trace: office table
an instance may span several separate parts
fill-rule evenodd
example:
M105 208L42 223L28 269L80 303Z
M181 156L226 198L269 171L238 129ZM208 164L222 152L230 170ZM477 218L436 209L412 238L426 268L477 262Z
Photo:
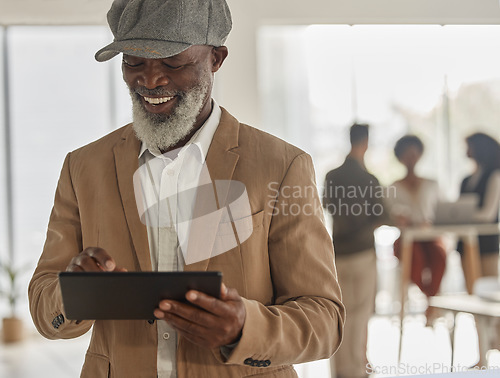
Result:
M401 276L401 305L400 316L401 336L402 338L402 329L405 312L405 304L408 288L410 281L412 256L413 250L412 246L414 241L429 241L445 235L452 235L463 241L464 245L463 267L466 286L468 294L472 294L475 281L481 276L481 269L479 251L478 236L483 235L490 235L500 233L500 224L496 223L488 224L435 225L433 226L411 227L401 228L401 254L400 258ZM401 343L400 341L400 355L401 353Z
M434 308L443 310L450 311L456 316L457 313L462 312L473 314L476 321L476 326L478 334L479 352L479 366L487 366L486 355L489 348L490 340L493 333L492 330L496 331L496 325L500 317L500 302L495 302L483 299L476 295L462 294L452 295L440 295L429 298L429 305ZM452 352L452 367L454 360L454 325L450 332Z

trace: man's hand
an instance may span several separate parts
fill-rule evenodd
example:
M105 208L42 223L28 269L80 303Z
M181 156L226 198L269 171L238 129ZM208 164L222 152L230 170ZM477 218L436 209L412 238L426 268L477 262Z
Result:
M95 272L126 271L126 268L117 268L114 260L105 250L97 247L88 247L77 256L71 260L66 269L67 272L82 272L80 271Z
M222 283L220 300L215 298L194 290L190 290L186 295L187 300L195 306L170 300L162 300L159 305L159 308L155 309L154 314L158 319L164 319L183 336L187 339L196 344L208 348L215 348L234 343L239 339L246 317L246 311L242 299L235 288L228 288Z

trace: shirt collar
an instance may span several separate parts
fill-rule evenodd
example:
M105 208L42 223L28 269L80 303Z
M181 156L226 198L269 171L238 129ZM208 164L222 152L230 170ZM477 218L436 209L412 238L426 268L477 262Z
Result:
M195 147L199 154L195 154L200 159L200 163L204 163L206 158L207 153L220 120L222 112L220 107L214 99L212 99L213 105L212 111L210 115L202 126L180 150L179 155L183 154L187 149ZM141 143L141 148L139 154L139 158L147 151L156 157L161 156L161 152L156 149L151 149L147 147L145 143Z

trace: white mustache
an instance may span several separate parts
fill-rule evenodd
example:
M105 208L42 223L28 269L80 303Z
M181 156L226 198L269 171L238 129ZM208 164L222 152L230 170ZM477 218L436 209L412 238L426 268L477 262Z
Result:
M158 88L150 89L143 87L138 87L134 89L134 92L144 97L172 97L178 95L182 95L183 93L177 91L177 92L170 91L163 88Z

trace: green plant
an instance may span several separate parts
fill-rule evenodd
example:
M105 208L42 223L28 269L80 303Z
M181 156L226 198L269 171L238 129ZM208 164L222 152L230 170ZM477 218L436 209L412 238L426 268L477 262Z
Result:
M17 301L21 295L21 294L17 287L17 280L21 272L25 270L25 267L15 268L12 262L13 261L5 262L0 261L0 276L6 276L4 280L0 279L0 296L6 298L9 303L10 307L11 317L16 317L16 307ZM5 286L1 283L8 283Z

